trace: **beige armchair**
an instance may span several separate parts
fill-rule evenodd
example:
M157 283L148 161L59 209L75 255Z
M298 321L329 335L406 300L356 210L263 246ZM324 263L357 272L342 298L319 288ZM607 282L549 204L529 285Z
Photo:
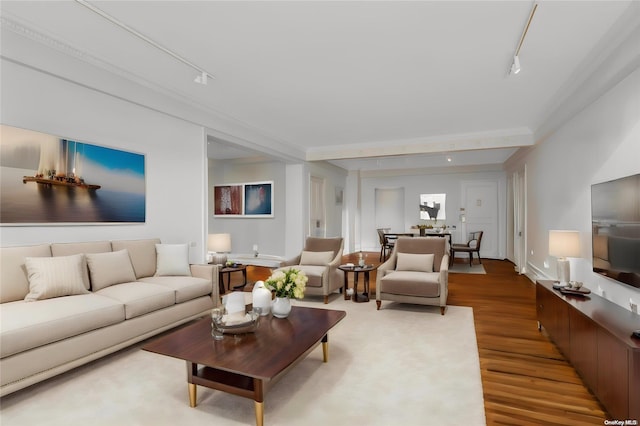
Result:
M292 267L304 271L308 278L305 293L307 295L320 295L324 296L324 303L328 304L328 295L343 287L344 281L344 272L337 268L341 263L343 251L343 238L339 237L335 238L326 238L308 237L305 243L302 253L294 258L282 263L280 270Z
M389 259L377 268L376 289L376 299L377 309L380 309L382 300L388 300L405 303L440 306L440 313L444 316L448 292L448 277L449 257L446 238L436 237L420 237L412 238L400 237L397 241Z

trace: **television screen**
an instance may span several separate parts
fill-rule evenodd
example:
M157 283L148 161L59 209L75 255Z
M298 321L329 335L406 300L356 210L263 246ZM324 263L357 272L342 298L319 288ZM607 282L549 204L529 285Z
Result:
M600 274L634 287L640 288L640 174L592 185L591 191L592 231L593 271Z

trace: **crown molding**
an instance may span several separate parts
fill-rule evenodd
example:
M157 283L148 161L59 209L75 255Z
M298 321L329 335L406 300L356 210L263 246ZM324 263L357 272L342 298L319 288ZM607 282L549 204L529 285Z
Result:
M488 164L484 165L453 166L449 167L431 167L419 168L397 169L371 170L360 170L360 178L374 178L387 177L410 176L435 175L450 174L476 173L483 172L504 172L504 166L501 164Z
M397 140L392 140L372 143L334 146L321 148L312 148L307 151L307 161L349 159L367 157L376 157L405 155L426 154L486 149L523 147L534 145L534 139L533 134L529 128L517 128L486 132L469 133Z

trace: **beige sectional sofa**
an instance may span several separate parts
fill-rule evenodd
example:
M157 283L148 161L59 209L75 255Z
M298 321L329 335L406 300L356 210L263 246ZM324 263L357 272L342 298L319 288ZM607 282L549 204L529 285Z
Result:
M183 323L207 314L219 301L217 267L212 265L189 265L187 245L160 244L158 239L43 244L32 246L0 248L0 397L96 359Z

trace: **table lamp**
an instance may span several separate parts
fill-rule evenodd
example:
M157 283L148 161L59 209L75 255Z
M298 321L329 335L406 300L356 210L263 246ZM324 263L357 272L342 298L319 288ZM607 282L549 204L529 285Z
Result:
M552 256L557 257L557 274L560 285L567 286L570 280L570 264L567 257L580 257L580 239L578 231L550 230L549 233L549 255Z
M227 257L226 253L229 253L231 250L231 243L230 234L226 233L222 233L218 234L208 234L208 250L214 253L212 257L211 263L216 264L220 264L224 265L227 261Z

